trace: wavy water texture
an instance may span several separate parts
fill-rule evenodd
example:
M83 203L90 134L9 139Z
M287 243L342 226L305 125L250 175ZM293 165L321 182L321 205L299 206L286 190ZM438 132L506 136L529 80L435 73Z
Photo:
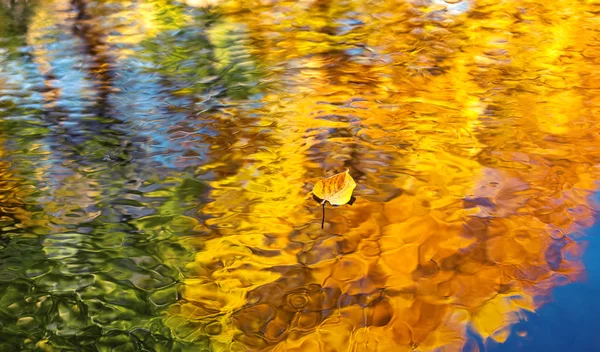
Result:
M599 206L591 201L600 180L600 69L600 3L593 1L546 1L430 0L383 1L155 0L133 1L99 0L0 1L0 291L0 351L21 350L288 351L430 351L478 350L478 340L506 341L513 325L551 299L552 289L584 278L582 232L593 224ZM317 180L347 170L356 181L354 204L325 208L325 227L321 230L321 210L309 193Z

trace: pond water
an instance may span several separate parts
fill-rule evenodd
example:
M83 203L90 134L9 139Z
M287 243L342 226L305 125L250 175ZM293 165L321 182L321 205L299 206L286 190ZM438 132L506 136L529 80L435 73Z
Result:
M595 300L600 289L599 244L592 229L600 206L597 190L600 185L600 1L368 0L185 0L0 0L0 351L472 351L589 350L600 349L597 334L583 326L596 323L600 309ZM353 205L325 206L325 225L321 230L321 208L310 193L316 181L346 170L357 181Z

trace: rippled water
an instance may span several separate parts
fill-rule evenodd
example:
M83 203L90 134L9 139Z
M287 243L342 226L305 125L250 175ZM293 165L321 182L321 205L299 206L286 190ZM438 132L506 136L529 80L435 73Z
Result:
M523 334L512 327L551 300L553 289L584 278L582 233L593 224L599 206L591 197L599 187L600 163L600 2L591 1L408 0L404 1L146 0L0 0L0 351L387 351L478 350L481 344ZM309 195L316 180L348 169L357 183L355 204L326 208L325 228L321 230L321 208Z

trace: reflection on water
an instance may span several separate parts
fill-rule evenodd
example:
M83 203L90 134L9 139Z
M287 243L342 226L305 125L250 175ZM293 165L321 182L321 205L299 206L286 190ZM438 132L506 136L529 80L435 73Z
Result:
M598 206L590 200L600 177L600 128L594 116L600 111L600 28L596 17L600 4L593 1L376 1L222 1L0 0L0 299L0 351L38 350L275 351L329 351L478 350L479 340L505 341L525 311L534 311L548 300L553 288L582 278L580 233L591 225ZM320 230L321 209L308 194L317 179L348 169L358 184L353 206L327 207L325 229Z

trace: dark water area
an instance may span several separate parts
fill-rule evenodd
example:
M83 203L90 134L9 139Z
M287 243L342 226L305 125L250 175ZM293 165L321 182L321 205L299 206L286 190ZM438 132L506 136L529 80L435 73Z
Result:
M600 341L593 330L600 308L596 299L600 286L598 225L600 165L600 1L407 0L403 1L147 0L0 0L0 351L529 351L600 350ZM353 205L325 206L325 220L310 191L320 179L346 171L356 182Z

